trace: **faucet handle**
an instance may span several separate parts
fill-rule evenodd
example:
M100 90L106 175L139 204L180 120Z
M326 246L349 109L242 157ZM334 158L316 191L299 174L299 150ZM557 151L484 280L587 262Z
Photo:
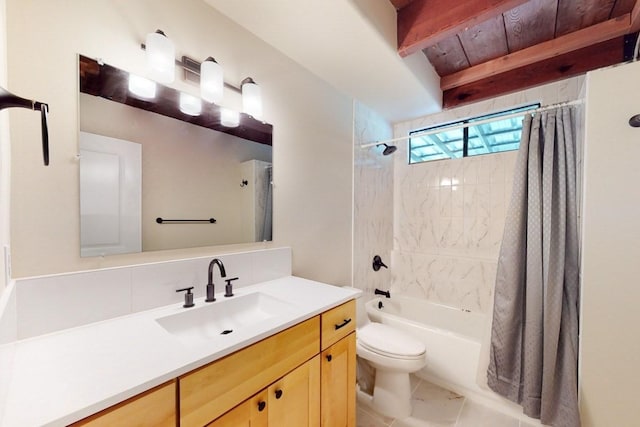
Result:
M234 278L225 279L226 283L225 288L225 297L229 297L234 296L232 288L232 281L237 280L240 278L236 277Z
M194 289L193 285L192 287L184 288L176 290L176 292L186 292L184 295L184 303L183 307L186 308L192 307L194 306L194 302L193 301L194 295L192 294L192 290Z

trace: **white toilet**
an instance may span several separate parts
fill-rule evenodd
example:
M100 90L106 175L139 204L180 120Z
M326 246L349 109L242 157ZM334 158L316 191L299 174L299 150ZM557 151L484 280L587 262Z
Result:
M372 396L360 391L360 398L368 400L369 404L378 412L384 415L398 419L406 418L411 415L412 410L411 401L411 391L409 375L423 368L427 364L425 344L400 330L387 325L370 321L365 310L363 298L358 298L357 305L356 355L370 363L375 369L375 382Z

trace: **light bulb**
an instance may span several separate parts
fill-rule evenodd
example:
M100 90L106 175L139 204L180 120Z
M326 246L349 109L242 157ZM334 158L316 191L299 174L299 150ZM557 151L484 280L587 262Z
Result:
M242 94L243 112L257 119L262 119L262 108L261 89L251 78L247 78L242 81L241 87L242 89Z

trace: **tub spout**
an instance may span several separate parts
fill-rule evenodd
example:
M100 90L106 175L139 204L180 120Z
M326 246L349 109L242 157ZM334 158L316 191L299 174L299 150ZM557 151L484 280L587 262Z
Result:
M379 289L376 288L374 292L375 295L382 295L386 297L386 298L390 298L390 291L383 291Z

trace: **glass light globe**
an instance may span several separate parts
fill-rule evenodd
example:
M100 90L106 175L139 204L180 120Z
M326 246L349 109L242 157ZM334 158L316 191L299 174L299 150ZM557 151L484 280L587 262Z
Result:
M223 77L223 68L216 62L214 58L210 57L201 63L200 72L200 85L201 97L206 101L218 104L222 101L223 97L224 82Z
M169 83L173 82L175 75L175 48L173 43L160 29L155 32L147 34L145 42L147 62L151 78L161 83Z

